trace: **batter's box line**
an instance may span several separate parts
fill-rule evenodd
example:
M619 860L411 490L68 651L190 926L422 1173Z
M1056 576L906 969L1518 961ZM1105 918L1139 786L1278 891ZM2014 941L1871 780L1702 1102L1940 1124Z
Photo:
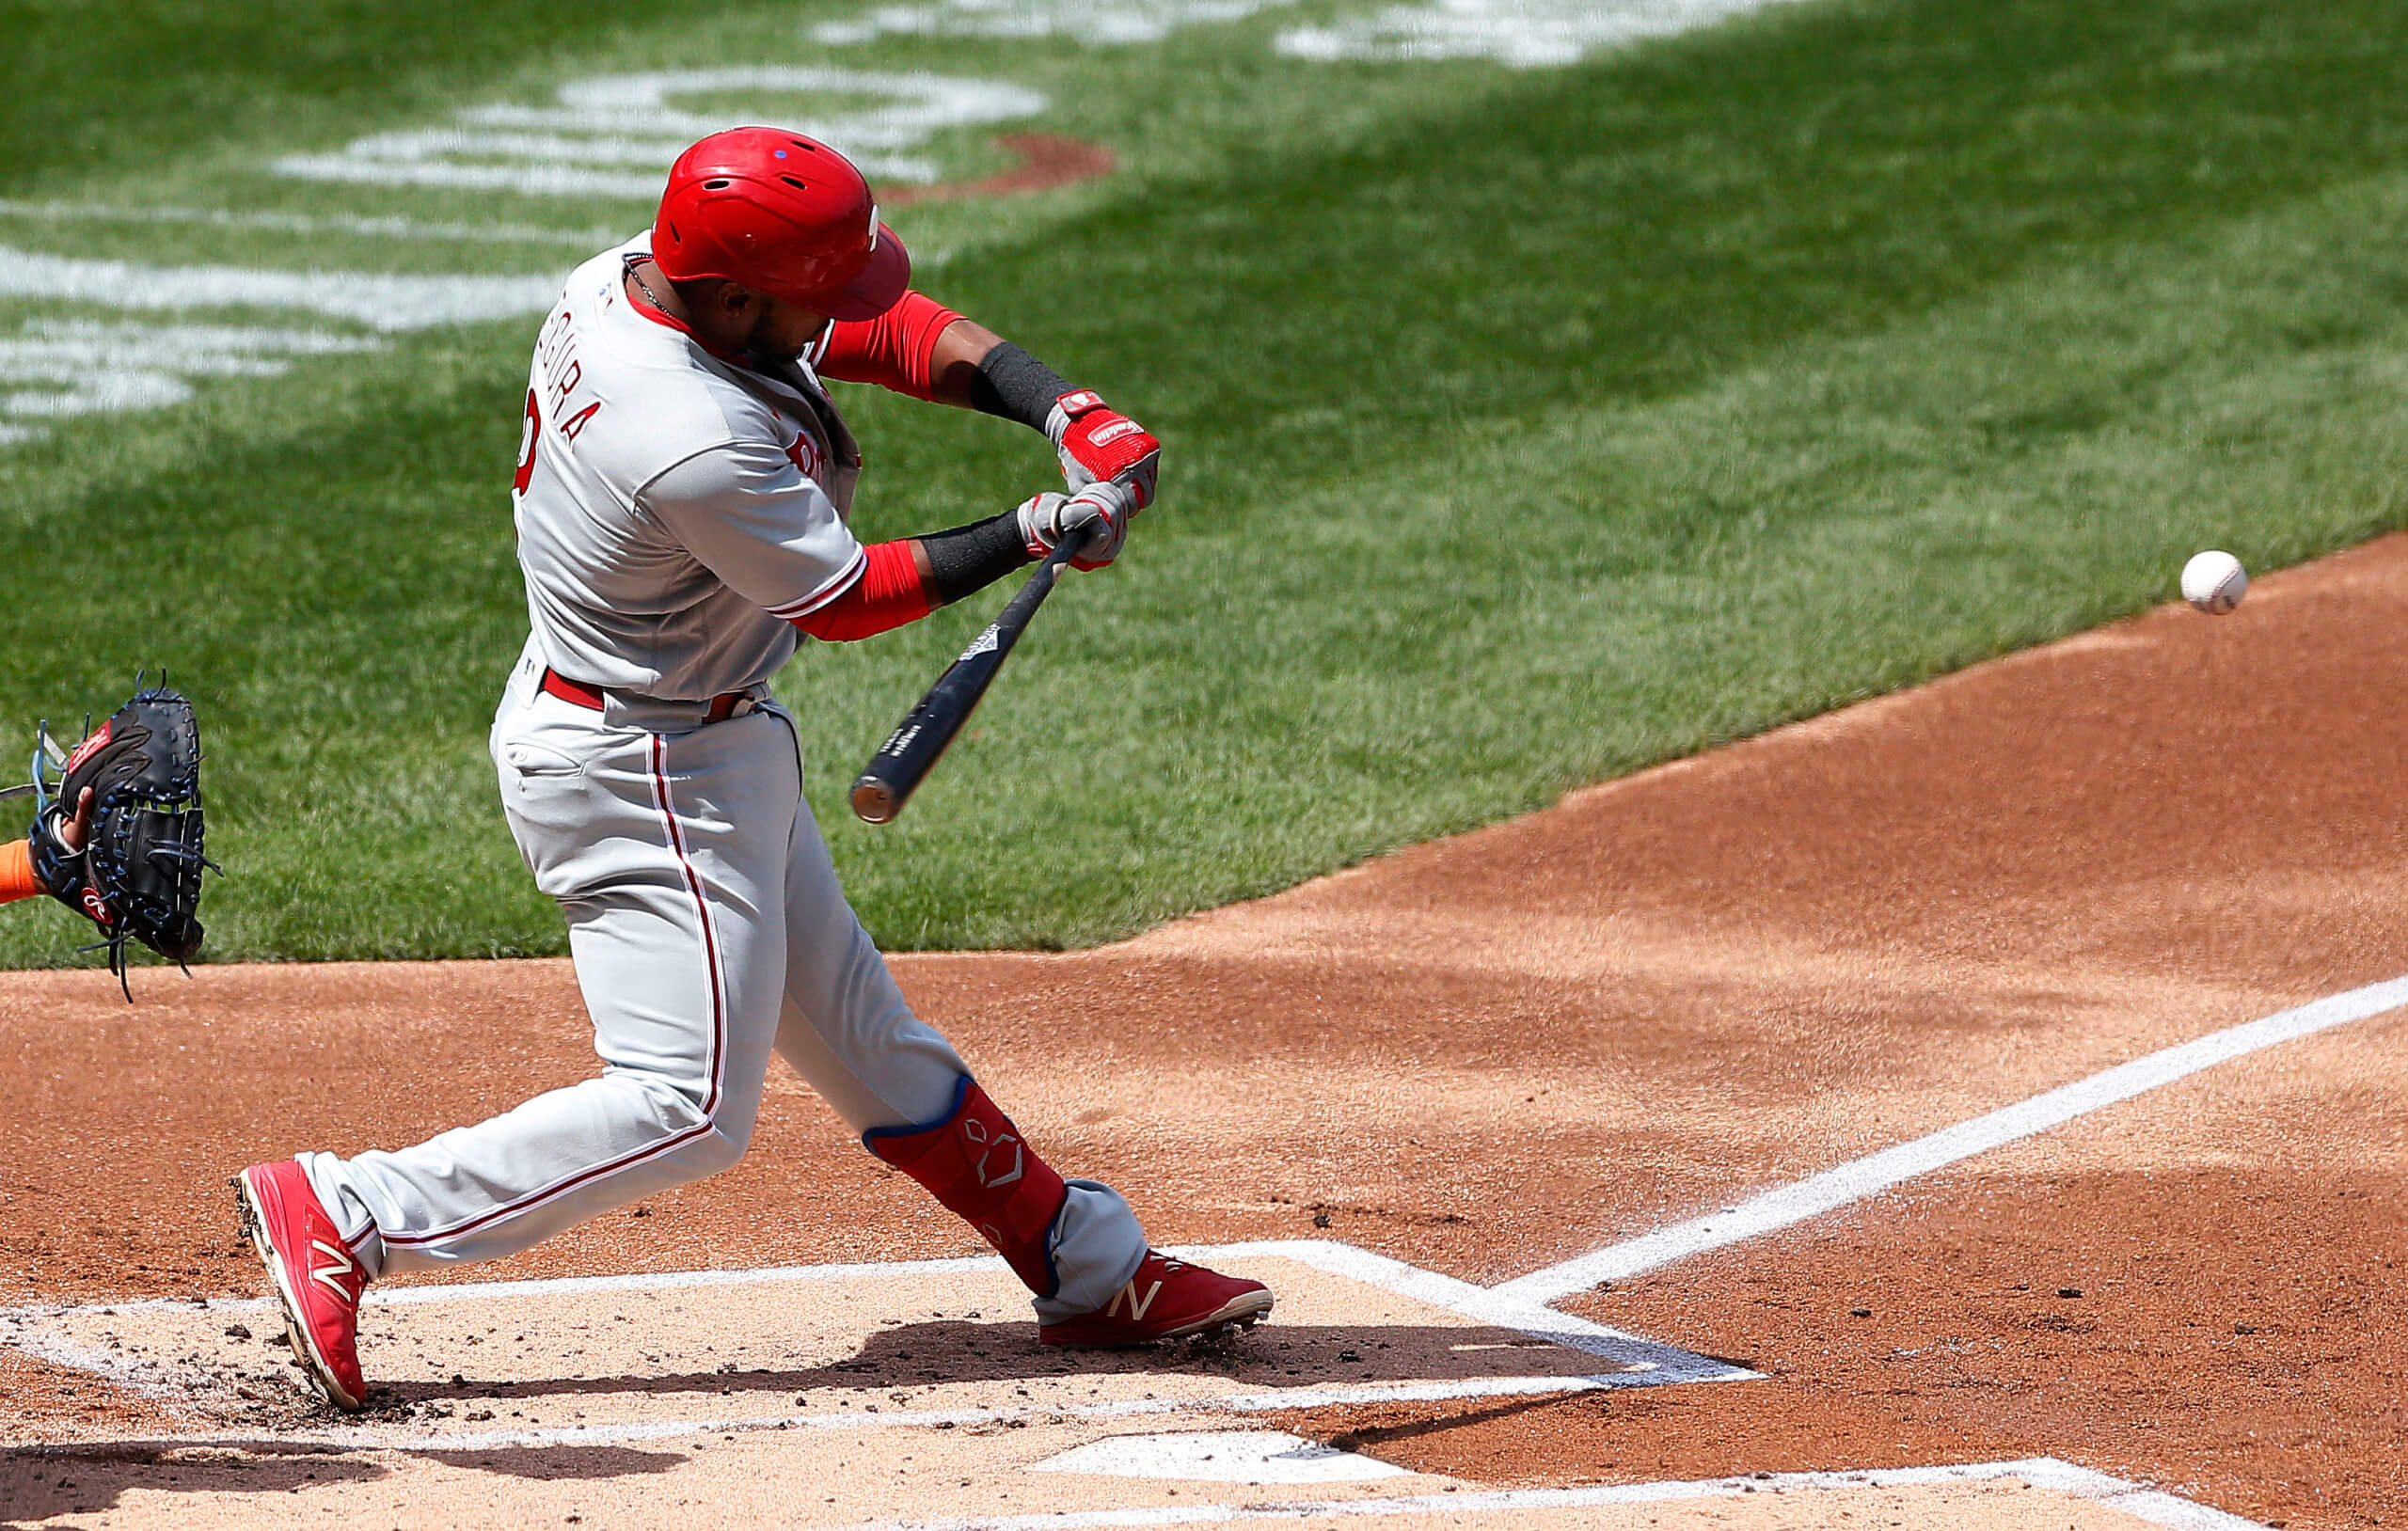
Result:
M1276 1240L1173 1248L1170 1253L1205 1263L1280 1258L1542 1341L1609 1361L1622 1369L1583 1375L1409 1382L1278 1391L1185 1400L1124 1400L1100 1404L646 1421L607 1426L507 1430L434 1437L372 1426L288 1433L277 1438L351 1448L494 1449L622 1443L698 1434L768 1430L958 1427L1053 1419L1119 1418L1182 1413L1250 1413L1324 1407L1538 1396L1759 1378L1750 1370L1334 1240ZM932 1260L561 1278L372 1289L363 1306L373 1308L491 1300L1007 1271L1000 1256ZM31 1305L0 1310L0 1342L55 1364L103 1377L139 1394L173 1403L190 1403L192 1395L143 1364L47 1330L47 1322L69 1317L165 1311L265 1315L273 1304L266 1299L134 1299L110 1303ZM188 1444L246 1444L262 1438L244 1432L207 1432L178 1438Z
M1499 1379L1478 1381L1374 1384L1191 1398L1136 1399L1085 1405L996 1407L653 1420L619 1424L435 1434L396 1425L276 1431L202 1431L148 1443L112 1443L118 1445L285 1447L300 1444L341 1450L387 1450L442 1453L640 1444L647 1442L767 1432L1003 1427L1175 1416L1240 1415L1322 1408L1477 1401L1497 1398L1559 1396L1663 1383L1624 1374Z
M847 1531L1069 1531L1240 1523L1256 1521L1298 1521L1537 1513L1629 1505L1865 1489L1928 1488L2012 1480L2110 1508L2168 1531L2266 1531L2261 1523L2052 1457L1905 1469L1763 1474L1716 1479L1241 1505L1207 1505L1041 1513L968 1520L863 1523Z

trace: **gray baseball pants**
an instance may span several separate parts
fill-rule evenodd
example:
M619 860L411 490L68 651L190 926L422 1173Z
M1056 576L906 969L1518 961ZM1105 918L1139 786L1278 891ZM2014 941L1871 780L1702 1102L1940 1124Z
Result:
M949 1113L966 1066L947 1040L911 1012L843 893L801 788L794 721L764 693L735 717L706 724L704 704L610 701L601 713L541 690L541 662L522 657L498 712L490 741L510 826L538 885L561 903L602 1070L599 1076L400 1151L298 1156L319 1195L372 1275L503 1257L595 1215L733 1165L747 1149L772 1050L800 1073L853 1130L935 1125ZM1134 1273L1147 1241L1127 1202L1099 1182L1075 1180L1052 1234L1059 1290L1034 1305L1047 1320L1101 1308Z

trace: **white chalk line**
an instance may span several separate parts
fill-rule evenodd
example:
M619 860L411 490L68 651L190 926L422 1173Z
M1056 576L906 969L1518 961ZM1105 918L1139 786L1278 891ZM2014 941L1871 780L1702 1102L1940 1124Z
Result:
M1560 1396L1667 1384L1662 1376L1614 1373L1585 1376L1496 1378L1475 1381L1377 1383L1182 1398L1129 1399L1089 1404L1025 1405L923 1410L867 1407L859 1411L673 1418L599 1425L443 1433L395 1425L280 1429L272 1435L242 1430L201 1431L166 1438L178 1445L264 1446L304 1444L344 1450L390 1450L429 1453L619 1445L702 1436L788 1431L859 1431L890 1428L933 1428L1175 1416L1240 1415L1335 1407L1450 1402Z
M939 0L926 4L879 4L855 16L816 24L808 29L815 41L834 45L871 44L884 35L976 37L1008 39L1065 37L1091 47L1112 47L1160 42L1182 28L1244 20L1262 10L1290 7L1295 0L1022 0L1005 8L984 0Z
M2020 1140L2251 1053L2392 1011L2408 1002L2408 976L2340 993L2168 1048L2082 1080L1753 1197L1731 1208L1646 1234L1509 1281L1491 1290L1491 1296L1544 1305L1611 1280L1626 1278L1698 1254L1740 1242L1820 1216L1927 1173Z
M35 320L13 335L0 334L0 418L47 419L166 407L191 398L194 377L277 377L287 372L295 358L374 352L385 343L373 337L343 336L322 331L216 325L111 324ZM21 426L21 436L37 429Z
M1309 60L1417 62L1483 57L1517 70L1568 66L1595 51L1703 29L1766 8L1779 0L1425 0L1418 4L1392 5L1374 14L1282 31L1274 43L1280 55Z
M1324 24L1283 27L1273 46L1279 55L1314 62L1366 61L1410 63L1483 57L1519 70L1566 66L1602 49L1703 29L1765 8L1777 0L1416 0ZM1292 6L1295 0L1017 0L1006 6L991 0L887 0L848 17L816 23L807 29L815 41L838 46L870 44L888 35L1005 39L1063 37L1095 49L1159 43L1184 28L1230 24Z
M60 201L35 202L0 198L0 216L46 223L70 221L159 225L190 225L305 234L340 234L374 238L461 243L567 245L590 251L624 243L632 229L622 228L576 229L520 224L431 221L402 215L318 214L182 206L134 206Z
M707 70L659 71L581 79L562 86L548 107L498 102L459 110L451 125L376 133L352 141L340 151L286 154L269 165L280 176L384 187L420 186L480 190L518 197L612 197L648 203L657 199L667 168L687 145L710 133L752 121L778 121L838 148L872 179L928 183L940 179L938 164L913 152L944 130L1037 118L1049 106L1045 94L1007 81L838 68L757 65ZM743 92L756 103L734 114L683 109L678 101ZM828 113L829 97L870 99L866 108Z
M304 309L390 333L542 314L559 296L561 276L415 276L319 271L293 272L224 266L153 266L121 260L61 257L0 245L0 296L99 304L130 310L238 307Z
M1275 1240L1172 1249L1199 1263L1281 1258L1533 1338L1614 1362L1622 1370L1593 1374L1362 1384L1352 1387L1277 1390L1199 1399L1119 1401L1090 1405L752 1415L438 1436L371 1426L284 1436L343 1447L466 1450L609 1444L736 1431L958 1426L1053 1418L1113 1418L1182 1413L1245 1413L1345 1405L1454 1401L1756 1379L1754 1371L1525 1302L1334 1240ZM968 1258L372 1288L362 1306L373 1308L762 1285L1005 1272L1005 1261L992 1255ZM165 1311L251 1315L271 1309L267 1299L140 1299L105 1303L29 1305L0 1309L0 1341L43 1360L106 1378L138 1393L174 1402L191 1402L185 1390L165 1381L155 1366L77 1340L52 1326L60 1318ZM180 1438L198 1444L240 1444L255 1436L224 1431Z
M2386 1013L2408 1003L2408 976L2354 989L2194 1039L1761 1195L1728 1210L1661 1229L1487 1288L1333 1240L1275 1240L1182 1249L1180 1253L1202 1261L1283 1257L1547 1341L1609 1358L1660 1381L1742 1380L1754 1373L1554 1310L1547 1304L1580 1290L1795 1224L1947 1165L2027 1137L2252 1052ZM366 1300L370 1307L543 1296L1001 1271L1000 1257L638 1274L374 1289ZM72 1343L24 1335L24 1322L71 1314L196 1307L211 1311L257 1312L269 1306L264 1299L142 1299L108 1303L0 1309L0 1318L22 1331L12 1344L50 1343L62 1360ZM128 1368L77 1351L71 1364L114 1375Z
M1584 1486L1565 1489L1476 1492L1245 1505L1199 1505L936 1521L860 1523L847 1531L1077 1531L1104 1527L1136 1528L1276 1520L1363 1519L1407 1516L1525 1513L1742 1496L1926 1487L2013 1480L2104 1506L2169 1531L2264 1531L2259 1523L2052 1458L1909 1469L1766 1474L1707 1480Z
M1197 1481L1252 1485L1278 1484L1307 1485L1359 1482L1416 1476L1406 1468L1284 1430L1215 1428L1151 1432L1109 1433L1023 1465L1026 1472L1166 1481Z
M1208 1246L1175 1246L1169 1252L1204 1264L1247 1259L1286 1259L1528 1336L1610 1360L1658 1383L1747 1379L1754 1373L1685 1350L1335 1240L1266 1240ZM651 1273L370 1288L363 1308L645 1291L689 1290L722 1286L1000 1272L1009 1269L998 1255L931 1260ZM0 1321L17 1326L67 1317L171 1310L219 1313L260 1313L272 1306L264 1298L195 1300L152 1298L101 1303L29 1305L0 1309ZM8 1342L24 1347L32 1341L21 1337Z

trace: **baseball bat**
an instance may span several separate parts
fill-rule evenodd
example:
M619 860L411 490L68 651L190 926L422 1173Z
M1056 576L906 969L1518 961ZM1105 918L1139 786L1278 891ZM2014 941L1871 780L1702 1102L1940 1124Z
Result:
M1064 565L1085 546L1085 539L1064 539L1045 558L990 625L948 667L874 754L851 788L849 801L858 817L873 825L894 820L947 749L983 696L1025 627L1053 589Z

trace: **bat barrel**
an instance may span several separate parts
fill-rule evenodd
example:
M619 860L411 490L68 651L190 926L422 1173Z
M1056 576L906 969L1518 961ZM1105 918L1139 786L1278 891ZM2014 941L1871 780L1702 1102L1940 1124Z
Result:
M893 783L865 772L853 785L850 792L850 805L859 818L870 824L884 824L892 821L900 812L905 795L898 793Z

